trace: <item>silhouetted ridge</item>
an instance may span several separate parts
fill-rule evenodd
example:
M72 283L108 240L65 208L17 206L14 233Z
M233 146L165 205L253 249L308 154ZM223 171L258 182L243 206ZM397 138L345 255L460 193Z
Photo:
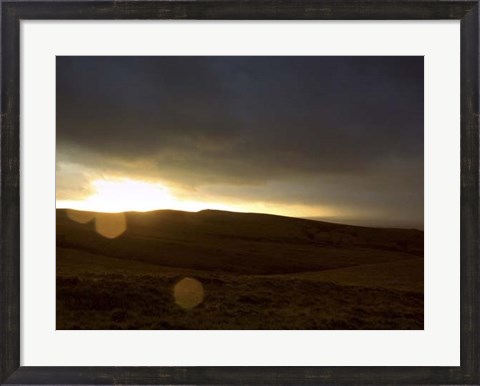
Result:
M280 273L330 269L361 264L382 262L394 258L410 258L423 255L423 232L410 230L365 228L267 214L243 213L209 210L198 212L188 212L169 210L161 210L149 212L125 212L126 230L113 241L97 233L94 221L83 224L71 220L62 208L57 213L57 246L83 250L108 256L138 260L158 265L246 273Z

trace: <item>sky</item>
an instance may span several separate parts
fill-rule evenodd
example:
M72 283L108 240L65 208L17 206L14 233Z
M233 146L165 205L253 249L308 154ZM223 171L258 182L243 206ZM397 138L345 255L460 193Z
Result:
M424 147L423 112L423 57L244 57L77 57L56 58L56 145L57 207L102 211L170 209L193 211L211 209L268 213L361 225L423 228L423 151Z

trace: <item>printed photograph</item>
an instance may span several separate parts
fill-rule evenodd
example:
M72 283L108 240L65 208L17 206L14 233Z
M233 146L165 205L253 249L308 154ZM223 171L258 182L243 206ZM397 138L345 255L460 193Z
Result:
M56 56L56 329L61 330L420 330L424 329L424 61L422 56Z

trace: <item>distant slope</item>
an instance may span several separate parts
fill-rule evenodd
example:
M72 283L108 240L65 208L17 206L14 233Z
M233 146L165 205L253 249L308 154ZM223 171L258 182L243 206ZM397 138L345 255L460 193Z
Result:
M126 212L127 231L115 240L104 238L95 232L94 223L80 224L68 219L65 209L57 209L57 246L107 256L169 267L248 274L280 274L300 272L329 270L371 264L399 261L423 257L423 232L416 230L370 228L344 225L272 215L228 212L207 210L196 213L166 210L147 212Z
M293 277L308 280L331 282L343 285L350 285L366 287L377 287L395 289L414 292L423 293L424 289L424 263L423 259L414 258L389 262L356 266L337 269L312 272L307 272L290 275L289 278Z

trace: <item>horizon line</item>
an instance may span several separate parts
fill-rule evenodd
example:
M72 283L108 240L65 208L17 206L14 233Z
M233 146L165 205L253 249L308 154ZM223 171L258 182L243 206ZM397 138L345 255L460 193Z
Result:
M56 210L62 210L66 211L70 210L80 212L97 213L101 213L105 214L110 213L147 213L165 211L187 213L198 213L210 211L213 212L219 212L239 214L259 215L280 217L303 220L327 223L332 224L363 228L384 229L394 229L415 230L424 232L423 228L412 226L405 227L399 226L386 226L378 225L374 226L370 225L359 225L363 220L351 220L357 222L357 224L347 223L350 221L344 222L337 222L343 220L339 219L338 221L329 217L324 218L315 216L311 217L297 217L279 214L256 212L245 212L229 210L211 209L203 209L195 211L172 209L165 208L161 209L141 210L108 211L89 210L70 208L65 207L61 208L56 207ZM370 222L375 220L366 220Z

